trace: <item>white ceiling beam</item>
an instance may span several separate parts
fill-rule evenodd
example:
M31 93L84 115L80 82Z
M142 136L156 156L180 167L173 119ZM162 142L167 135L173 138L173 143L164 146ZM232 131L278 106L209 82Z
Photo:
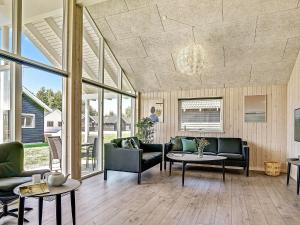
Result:
M48 57L48 58L54 65L59 66L61 65L61 60L60 60L58 55L53 48L49 45L47 41L36 29L33 25L34 24L28 23L30 24L25 24L25 26L28 32L25 31L25 35L34 43L39 45L39 50L41 50L44 55Z

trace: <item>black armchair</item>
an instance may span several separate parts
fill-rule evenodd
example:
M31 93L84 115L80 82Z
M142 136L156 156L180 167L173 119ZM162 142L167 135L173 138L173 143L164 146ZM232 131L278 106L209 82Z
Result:
M108 170L128 172L137 173L138 175L138 184L142 183L141 182L141 173L146 170L160 163L160 170L162 170L162 164L163 148L161 144L146 144L142 143L135 137L125 138L115 139L110 142L112 143L106 143L104 146L105 155L104 166L104 180L107 180L107 172ZM133 138L138 145L139 145L139 149L130 149L122 148L121 144L123 139L130 139Z
M24 149L22 144L18 142L11 142L13 143L0 144L0 202L3 206L3 210L0 214L0 219L6 216L19 217L16 213L19 209L14 209L8 210L8 204L9 204L19 197L13 193L13 189L19 185L27 182L31 181L31 176L34 174L39 174L43 175L45 173L50 171L48 170L44 170L24 171ZM25 208L28 212L32 208ZM25 218L24 221L29 222Z

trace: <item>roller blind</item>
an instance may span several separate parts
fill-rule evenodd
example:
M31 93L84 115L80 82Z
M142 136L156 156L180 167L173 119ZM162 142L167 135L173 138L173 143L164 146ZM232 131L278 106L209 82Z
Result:
M223 98L203 98L199 99L179 99L179 121L181 130L189 130L210 131L208 132L217 131L223 131Z

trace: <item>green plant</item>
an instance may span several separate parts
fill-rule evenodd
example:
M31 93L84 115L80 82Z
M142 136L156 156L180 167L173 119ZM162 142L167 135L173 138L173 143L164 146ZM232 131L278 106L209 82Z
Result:
M149 118L147 117L142 119L136 124L137 130L138 128L137 137L144 143L152 143L154 139L154 124L152 120Z

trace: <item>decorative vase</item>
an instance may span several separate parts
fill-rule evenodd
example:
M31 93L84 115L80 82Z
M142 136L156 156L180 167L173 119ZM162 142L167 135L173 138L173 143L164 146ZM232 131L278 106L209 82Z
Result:
M203 154L204 148L202 147L198 147L198 158L203 158Z

